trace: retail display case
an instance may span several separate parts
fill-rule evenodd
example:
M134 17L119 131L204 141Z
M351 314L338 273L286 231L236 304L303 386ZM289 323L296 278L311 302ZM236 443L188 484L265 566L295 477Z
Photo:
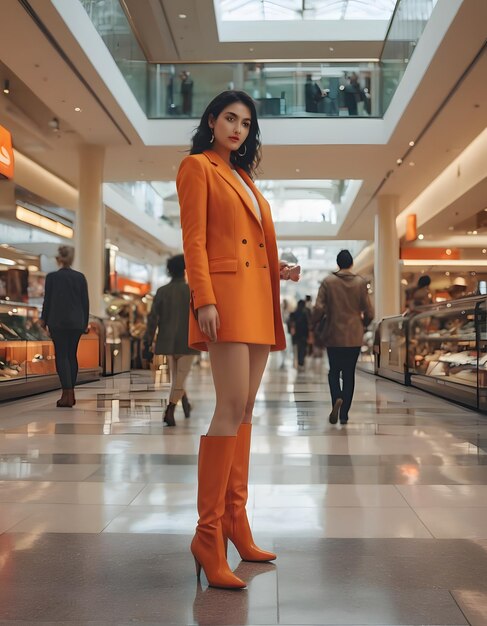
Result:
M486 300L483 296L462 299L425 307L409 317L408 367L411 385L430 391L442 397L484 410L487 408L487 355Z
M59 387L59 380L56 373L54 345L48 334L39 323L39 309L35 306L0 301L0 400L17 398ZM98 379L100 375L100 324L94 319L90 319L88 333L82 335L78 350L79 369L78 382L85 382Z
M402 315L387 317L381 320L378 331L378 340L377 373L382 376L404 384L408 384L407 344L408 338L408 318Z

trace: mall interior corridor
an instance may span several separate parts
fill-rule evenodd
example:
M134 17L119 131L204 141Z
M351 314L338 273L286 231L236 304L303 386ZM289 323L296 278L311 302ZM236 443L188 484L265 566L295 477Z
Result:
M303 373L278 368L277 358L267 369L255 408L248 515L259 544L278 553L276 564L242 563L232 545L228 562L249 585L245 591L220 590L197 584L189 544L196 522L195 500L199 436L204 433L215 402L209 367L193 367L187 391L195 409L187 420L178 406L175 429L161 426L169 385L154 382L150 372L134 372L79 387L75 408L55 408L57 391L0 405L0 624L198 624L483 625L487 624L487 423L484 416L424 393L360 372L348 427L328 424L329 396L325 370L316 364Z

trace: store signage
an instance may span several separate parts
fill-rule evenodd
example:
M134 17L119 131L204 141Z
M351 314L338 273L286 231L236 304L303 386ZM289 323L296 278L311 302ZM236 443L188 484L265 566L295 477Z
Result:
M0 178L5 178L12 179L14 175L14 155L12 145L12 141L10 132L0 125Z

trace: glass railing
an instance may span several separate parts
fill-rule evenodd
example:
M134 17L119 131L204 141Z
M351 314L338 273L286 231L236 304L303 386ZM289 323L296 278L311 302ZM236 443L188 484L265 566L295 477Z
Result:
M386 111L399 84L402 79L415 48L423 32L438 0L399 0L387 34L381 57L381 111Z
M148 63L118 0L80 0L140 105L149 118L200 118L209 101L217 94L227 89L243 89L255 99L260 117L382 117L401 79L411 55L437 0L400 0L389 29L381 62L273 62L170 64Z

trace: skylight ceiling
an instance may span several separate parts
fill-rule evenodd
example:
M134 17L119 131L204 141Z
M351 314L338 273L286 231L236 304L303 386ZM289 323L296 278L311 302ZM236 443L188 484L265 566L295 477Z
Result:
M243 21L302 20L390 20L392 16L397 0L262 0L214 0L218 4L222 21Z

